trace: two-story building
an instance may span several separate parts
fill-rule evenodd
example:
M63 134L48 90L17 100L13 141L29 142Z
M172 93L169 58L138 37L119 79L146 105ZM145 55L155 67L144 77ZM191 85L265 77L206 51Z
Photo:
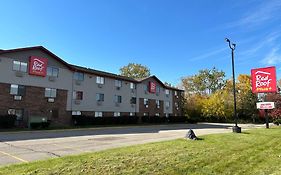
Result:
M26 126L30 117L43 116L52 121L52 124L59 125L71 125L71 115L89 115L94 117L121 116L161 116L165 117L170 116L182 116L182 105L183 91L179 89L165 85L155 76L139 80L110 73L69 64L42 46L32 47L4 50L0 50L0 115L7 114L13 114L17 115L17 124Z

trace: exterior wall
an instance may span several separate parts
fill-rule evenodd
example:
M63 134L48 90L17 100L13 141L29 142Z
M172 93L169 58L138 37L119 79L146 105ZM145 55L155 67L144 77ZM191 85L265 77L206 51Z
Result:
M156 79L150 78L148 79L147 79L141 83L140 82L137 86L137 97L140 98L146 98L152 100L158 100L162 101L163 105L163 112L161 112L167 114L165 113L171 114L173 113L172 106L172 93L170 89L170 94L168 95L165 94L165 90L166 88L161 85ZM157 84L155 85L160 87L160 94L154 93L145 92L144 87L144 86L148 86L148 85L150 81L155 82L153 83ZM170 102L170 107L168 108L165 107L165 102L168 101ZM138 100L138 102L137 106L141 107L140 100ZM142 112L145 112L141 110L144 110L140 108L140 110L136 112L144 113ZM143 105L143 100L142 103Z
M122 87L120 87L119 91L115 86L115 79L105 77L104 84L100 85L96 83L96 79L97 75L84 74L84 81L82 81L80 85L77 85L75 81L73 81L73 90L76 91L83 91L83 100L80 101L80 104L75 104L75 100L72 100L72 107L73 110L84 111L89 111L112 112L136 112L137 110L137 106L135 105L131 105L130 102L132 96L136 97L136 92L132 93L131 89L130 88L130 82L124 81L122 81ZM99 104L96 100L96 93L100 93L104 94L104 101ZM114 95L118 95L122 96L122 101L118 106L114 101ZM71 108L71 106L68 106L68 108Z
M183 116L184 112L183 114L183 97L184 99L182 91L177 91L173 90L173 115L176 116ZM175 95L175 92L177 92L177 95ZM178 106L175 105L177 102Z
M169 95L165 94L166 87L157 79L151 77L134 85L137 87L134 90L130 89L130 82L128 81L122 80L122 86L119 90L115 86L115 78L104 77L104 84L100 85L95 82L98 75L88 73L84 73L84 80L79 82L73 79L74 72L55 58L39 49L33 49L31 50L19 51L2 54L0 56L0 90L5 89L0 92L0 113L6 114L9 108L17 108L24 109L24 120L27 122L29 116L44 116L58 124L69 124L71 117L71 111L81 111L83 115L87 115L94 116L95 112L103 112L103 116L106 117L113 116L114 112L120 112L122 116L129 116L131 112L142 117L144 112L149 113L150 116L154 116L158 112L160 116L171 115L182 115L181 100L180 91L177 99L174 94L174 90L170 89ZM14 60L29 63L29 56L36 56L46 58L48 59L48 66L59 68L59 76L52 82L48 76L44 77L29 75L28 72L24 73L22 77L16 76L16 71L12 70ZM26 85L26 94L21 101L15 101L10 93L10 84ZM45 88L53 88L57 89L57 97L54 103L49 103L44 96ZM145 91L144 86L148 86L150 81L154 83L161 88L159 93L150 93L149 91ZM83 99L77 103L77 100L73 100L73 91L83 91ZM96 100L96 93L100 93L104 94L104 101L99 104ZM118 95L122 96L122 102L117 105L114 101L114 95ZM59 118L52 118L52 110L58 110L59 114ZM150 100L147 108L144 106L143 99L145 98ZM136 97L136 105L132 105L130 101L132 97ZM156 100L160 100L160 108L156 108ZM166 108L165 102L170 102L170 107ZM176 101L179 105L179 110L175 105Z
M45 88L29 86L25 86L25 94L22 98L22 100L14 100L14 95L10 95L10 84L0 83L0 90L1 88L0 95L1 102L0 109L0 114L7 114L9 109L23 109L24 113L23 117L23 121L19 121L26 126L30 117L46 117L47 119L52 121L52 124L61 125L69 125L71 118L69 113L65 110L66 108L67 91L59 89L57 91L57 95L53 103L48 102L48 98L45 97ZM53 113L56 109L58 112L58 116L54 116Z

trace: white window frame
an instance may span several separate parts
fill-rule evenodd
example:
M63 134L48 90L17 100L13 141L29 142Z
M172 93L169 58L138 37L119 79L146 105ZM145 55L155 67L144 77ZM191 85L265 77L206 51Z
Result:
M14 71L27 72L27 63L25 62L18 61L14 60L13 63L13 69ZM17 66L14 65L18 64L17 65Z
M47 76L56 77L58 77L59 73L59 68L53 67L47 67ZM57 70L57 72L55 71L53 70Z
M149 103L149 99L145 98L144 99L144 105L148 105Z
M95 117L103 117L103 112L97 111L95 113Z
M165 90L165 94L168 95L170 94L170 90L166 89Z
M96 78L96 83L99 84L104 84L104 77L98 76Z
M115 87L122 87L122 81L120 80L115 80Z
M102 93L96 93L96 101L104 101L104 94ZM101 99L101 97L102 97L102 98Z
M136 87L135 83L130 82L130 89L136 89Z
M45 88L45 97L50 98L56 98L57 94L57 89L51 88Z
M72 111L72 115L81 115L81 111Z
M84 73L80 72L74 72L73 77L74 80L83 81L84 81L84 75L85 77Z
M165 103L165 107L168 108L170 108L170 101L166 101Z
M118 95L115 95L114 98L114 102L117 103L122 103L122 96Z
M121 113L119 112L114 112L114 117L120 117L121 115Z
M157 108L160 108L160 100L156 100L156 104Z

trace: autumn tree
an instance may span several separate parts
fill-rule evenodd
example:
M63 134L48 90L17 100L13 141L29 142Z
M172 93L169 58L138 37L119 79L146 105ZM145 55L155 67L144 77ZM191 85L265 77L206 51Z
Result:
M129 77L134 78L145 78L150 76L150 69L146 66L139 64L134 63L130 63L126 66L124 66L119 69L120 73L120 75Z
M211 69L208 69L200 70L198 74L195 75L182 78L182 84L185 89L186 92L191 94L196 93L198 94L205 95L213 93L222 88L225 84L225 72L217 70L215 67Z

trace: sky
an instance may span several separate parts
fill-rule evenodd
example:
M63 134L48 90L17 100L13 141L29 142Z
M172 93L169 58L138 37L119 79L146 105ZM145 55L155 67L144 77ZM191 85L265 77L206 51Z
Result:
M225 72L227 78L231 78L232 74L231 63L231 50L225 41L226 37L236 44L235 55L235 71L236 77L240 74L249 74L252 68L276 66L277 78L281 79L281 0L275 0L139 0L5 0L1 0L0 21L0 49L8 49L42 45L68 63L99 70L119 74L119 69L129 63L138 63L149 67L152 75L156 75L161 81L170 83L175 86L180 84L182 77L191 76L203 69L210 69L214 67Z

